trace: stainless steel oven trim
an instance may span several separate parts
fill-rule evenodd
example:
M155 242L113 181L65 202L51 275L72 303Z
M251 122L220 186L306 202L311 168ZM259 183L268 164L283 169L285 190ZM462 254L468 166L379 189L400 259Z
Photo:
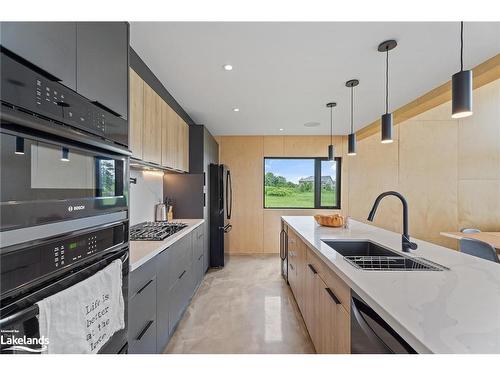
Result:
M21 228L8 231L0 232L0 248L35 240L41 239L79 230L128 219L128 211L121 211L112 213L58 222L37 226Z

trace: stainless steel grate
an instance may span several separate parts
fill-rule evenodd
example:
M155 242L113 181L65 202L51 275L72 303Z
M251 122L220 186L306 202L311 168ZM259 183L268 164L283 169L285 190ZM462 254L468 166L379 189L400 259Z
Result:
M447 268L423 258L399 256L346 256L343 258L356 268L371 271L442 271L447 269Z

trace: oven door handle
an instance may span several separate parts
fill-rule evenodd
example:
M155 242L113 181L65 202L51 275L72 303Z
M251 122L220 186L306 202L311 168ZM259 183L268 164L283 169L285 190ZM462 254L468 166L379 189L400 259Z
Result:
M39 314L39 310L38 306L35 302L34 304L18 312L1 319L0 320L0 327L6 326L16 321L20 320L24 320L35 317ZM56 281L59 282L65 280L70 277L73 277L78 274L93 266L92 264L80 270L75 273L70 275L63 279ZM126 262L129 258L129 250L123 256L119 258L122 262L122 264ZM101 259L101 261L107 260L113 256L108 256L108 257ZM45 287L44 289L49 287L54 284ZM107 265L101 269L102 271Z

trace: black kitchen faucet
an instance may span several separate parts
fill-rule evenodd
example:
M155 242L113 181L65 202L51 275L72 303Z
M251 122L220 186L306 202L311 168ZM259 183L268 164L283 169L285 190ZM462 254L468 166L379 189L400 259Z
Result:
M367 220L373 221L376 211L381 200L385 197L390 195L395 196L401 200L403 207L403 223L402 246L402 252L409 252L409 250L416 250L418 246L416 243L410 241L410 238L408 232L408 205L406 200L400 193L393 191L388 191L383 193L382 193L377 197L371 210L368 216Z

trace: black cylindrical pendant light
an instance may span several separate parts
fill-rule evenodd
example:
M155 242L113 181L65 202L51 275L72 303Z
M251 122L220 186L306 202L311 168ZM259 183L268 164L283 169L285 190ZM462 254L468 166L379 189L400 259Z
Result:
M22 155L24 155L24 138L22 137L16 136L15 154Z
M381 143L392 143L393 141L392 135L393 123L393 118L392 113L389 113L389 51L393 49L397 46L397 42L394 40L388 40L381 43L378 47L378 51L386 54L386 82L385 89L386 93L385 102L385 114L382 115L381 120Z
M346 87L349 87L351 90L351 108L350 129L350 133L348 136L348 152L347 154L352 156L356 155L356 134L354 133L353 124L353 113L354 91L354 87L355 87L359 84L359 80L355 79L353 79L346 82Z
M69 161L69 149L65 147L62 147L62 154L61 161Z
M334 160L335 154L335 149L333 143L333 107L337 106L336 105L336 102L330 102L325 105L329 108L330 108L330 126L331 124L330 131L331 141L329 146L328 147L328 160Z
M473 114L472 109L472 98L473 78L471 70L463 70L463 22L461 22L460 35L460 71L456 73L452 76L452 118L462 118L467 117Z

